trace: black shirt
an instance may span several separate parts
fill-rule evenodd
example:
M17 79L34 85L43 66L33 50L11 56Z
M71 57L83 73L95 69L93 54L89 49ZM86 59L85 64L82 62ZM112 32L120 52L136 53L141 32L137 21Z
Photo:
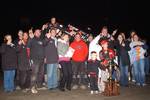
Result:
M44 46L43 39L35 37L33 39L29 39L27 47L30 48L30 59L35 60L43 60L44 58Z

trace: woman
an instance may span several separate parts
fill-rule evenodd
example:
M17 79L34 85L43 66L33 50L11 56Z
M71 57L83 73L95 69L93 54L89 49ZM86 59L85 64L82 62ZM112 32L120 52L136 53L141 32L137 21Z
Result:
M123 36L121 32L118 36L118 39L116 43L116 47L118 59L119 61L118 62L120 69L121 74L120 79L120 84L123 86L128 86L128 70L130 63L128 52L130 50L128 42L126 41L124 36Z
M28 33L24 32L26 33L23 33L23 36L22 41L21 39L18 43L17 50L18 48L17 52L18 50L18 64L19 78L19 86L26 91L27 89L28 87L29 89L30 83L30 69L29 60L27 56L27 45L28 37Z
M141 42L137 34L133 35L133 40L130 44L131 50L130 49L130 54L131 64L133 64L133 73L135 77L136 85L141 86L145 86L145 76L144 65L145 67L144 56L145 52L146 52L144 48L143 49L144 44L145 43Z
M14 44L12 43L12 39L11 35L6 35L4 38L4 43L2 44L0 52L1 52L2 56L2 68L4 72L4 91L7 92L13 92L15 88L14 81L15 75L15 71L17 67L17 57L16 48Z
M60 84L59 88L61 91L65 91L65 85L67 90L71 90L72 75L72 68L69 55L67 55L67 54L69 50L69 38L68 34L63 34L59 40L58 41L58 47L59 61L60 67L61 65L62 76L60 80Z

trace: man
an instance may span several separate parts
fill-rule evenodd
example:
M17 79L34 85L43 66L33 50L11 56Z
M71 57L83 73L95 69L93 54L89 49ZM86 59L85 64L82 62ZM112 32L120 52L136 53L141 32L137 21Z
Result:
M45 53L44 51L45 56L45 60L47 71L47 85L49 90L55 89L58 85L57 73L58 59L57 44L57 39L55 38L56 34L56 31L54 27L53 29L49 30L50 31L46 34L45 43Z
M36 84L38 87L42 87L44 76L44 46L43 41L40 36L41 36L41 31L38 29L36 29L34 33L34 37L33 38L29 40L27 49L28 53L28 57L30 57L31 67L32 71L31 76L31 92L33 93L37 93L38 91L36 89Z
M85 78L86 75L85 70L85 62L88 52L88 47L86 43L82 40L80 35L78 34L75 35L75 40L71 43L70 47L74 49L75 50L73 56L72 55L72 60L73 76L73 87L71 88L76 89L77 89L80 84L80 88L84 89L86 88L85 85L86 84L85 80L86 76Z

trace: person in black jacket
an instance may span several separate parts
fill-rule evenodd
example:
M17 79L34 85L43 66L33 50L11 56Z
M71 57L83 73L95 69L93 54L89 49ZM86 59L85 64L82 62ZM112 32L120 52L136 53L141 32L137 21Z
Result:
M28 33L24 32L23 35L23 39L19 41L17 46L17 50L18 54L17 52L18 58L18 65L17 69L19 72L19 86L22 88L20 89L25 89L25 92L28 87L29 89L30 83L30 67L29 60L27 56L27 47L28 37Z
M33 93L37 93L38 91L36 89L36 85L39 88L41 88L43 84L44 78L44 46L43 39L41 37L41 31L38 29L36 29L34 33L34 37L31 37L28 42L27 48L28 56L30 59L32 73L31 71L31 92Z
M91 93L92 95L95 91L96 95L98 92L98 80L97 82L98 78L98 69L100 66L100 61L97 60L97 55L95 51L92 51L91 54L91 58L88 62L87 67L88 75L90 79L90 83Z
M120 69L121 74L120 72L121 75L120 78L120 84L123 86L128 86L128 69L130 65L130 61L128 52L130 49L128 41L125 40L122 34L122 33L118 35L118 41L116 41L116 47L118 59L118 62Z
M4 42L6 43L3 43L1 47L0 52L2 56L2 68L4 72L4 91L7 92L13 92L15 88L14 81L15 75L15 71L17 67L17 54L15 45L12 43L12 39L11 35L6 35L4 38Z
M55 89L58 85L57 73L58 59L57 43L57 40L55 36L56 36L56 31L54 27L53 29L49 30L50 31L46 34L45 43L45 50L44 48L45 52L44 51L45 55L45 60L47 71L47 83L48 89Z

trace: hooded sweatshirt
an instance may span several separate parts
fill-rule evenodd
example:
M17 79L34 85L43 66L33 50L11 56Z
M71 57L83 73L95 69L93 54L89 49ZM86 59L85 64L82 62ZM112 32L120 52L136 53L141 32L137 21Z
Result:
M73 61L81 62L85 61L88 54L88 47L86 43L82 40L78 41L75 40L75 41L71 43L70 47L74 49L75 50L73 55L72 58Z

